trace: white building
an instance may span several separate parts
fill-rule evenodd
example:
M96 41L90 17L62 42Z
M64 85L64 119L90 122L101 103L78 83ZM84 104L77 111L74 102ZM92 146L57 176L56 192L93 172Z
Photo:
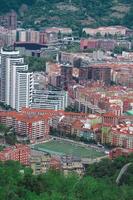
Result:
M29 107L31 103L32 99L33 85L33 73L28 72L28 65L24 64L24 58L20 57L19 52L19 51L6 51L2 49L1 52L1 91L1 101L5 103L18 111L20 111L22 107Z
M6 68L8 64L9 66L8 59L9 58L15 58L19 57L19 51L17 51L10 49L1 49L1 66L0 64L1 74L0 89L0 101L5 103L6 98L5 100L6 92L5 92L6 90Z
M34 90L33 95L33 101L31 105L32 108L45 109L61 110L65 110L66 107L67 109L68 103L68 92L66 91L54 91L42 90L44 91L40 90Z
M16 95L15 105L15 109L18 111L20 111L22 107L30 107L30 106L32 102L33 85L33 71L32 73L28 72L21 71L23 72L17 72L16 81L16 92L15 97Z
M5 98L6 98L5 102L6 104L12 106L10 107L15 108L15 104L16 96L15 97L16 89L16 82L17 72L22 71L27 71L28 69L28 65L26 65L23 63L24 59L22 58L15 58L17 59L8 58L7 61L8 65L6 67L6 94Z

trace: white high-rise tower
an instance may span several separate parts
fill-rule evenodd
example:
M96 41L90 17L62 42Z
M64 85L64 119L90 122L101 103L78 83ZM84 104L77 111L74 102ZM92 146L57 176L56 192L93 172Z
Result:
M32 101L33 83L33 73L28 72L28 65L24 64L24 58L20 57L19 52L20 51L9 51L1 49L1 85L0 89L1 91L1 101L5 103L18 111L20 111L22 107L29 107Z
M5 94L6 86L6 67L7 67L9 63L7 61L8 58L17 58L19 55L19 51L9 50L11 49L7 50L9 49L1 49L1 64L0 66L1 70L1 74L0 89L0 101L5 103L5 96L6 92Z
M30 106L32 102L33 86L33 73L29 72L25 72L23 71L21 72L17 72L16 81L16 92L15 97L16 95L15 107L17 111L20 111L22 107L30 107Z

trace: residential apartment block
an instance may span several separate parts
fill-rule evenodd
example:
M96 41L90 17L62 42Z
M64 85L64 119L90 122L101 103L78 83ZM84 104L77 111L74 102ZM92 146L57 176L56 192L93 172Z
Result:
M51 156L51 155L47 153L41 152L35 150L31 150L31 154L30 165L33 171L33 174L37 175L43 173L45 173L52 168L53 169L60 170L65 174L63 175L68 175L70 173L76 173L81 176L84 174L84 167L82 163L80 158L77 158L69 156L60 156L62 157L56 156Z
M32 99L33 99L31 104L31 108L46 109L61 110L65 110L65 109L68 105L68 93L67 91L55 90L34 90Z
M30 166L33 171L33 174L36 175L43 173L45 173L50 169L50 165L51 155L47 153L43 152L41 152L34 150L31 149L31 155L30 162Z
M9 63L8 61L7 63L7 59L9 58L13 58L11 59L19 57L19 51L17 51L10 49L12 50L8 49L1 49L1 62L0 66L1 70L1 82L0 87L1 85L0 92L0 100L3 102L5 102L6 90L5 92L6 88L6 68L8 67Z
M33 73L29 72L28 71L28 64L27 66L24 62L24 58L22 57L20 57L19 51L17 51L10 49L1 49L1 65L0 63L1 71L1 82L0 86L1 86L0 94L0 98L2 102L10 106L18 111L20 111L22 107L29 107L32 101L33 85Z
M15 30L17 27L17 16L16 12L12 10L12 11L6 14L7 15L0 16L0 25L3 26L8 29Z
M133 149L128 149L117 147L119 148L114 148L114 149L110 151L109 156L110 159L114 159L120 156L127 156L132 153L133 153Z
M106 51L113 50L117 45L116 41L115 40L107 39L82 39L80 42L80 47L82 50L89 49L95 49L93 50L98 49L102 49Z
M106 133L104 130L102 133L102 141L103 145L105 143L109 144L113 146L120 147L122 147L126 149L133 149L133 128L132 124L119 124L115 126L107 129ZM108 127L108 125L106 126Z
M21 72L17 72L16 85L16 90L15 95L16 99L15 104L15 109L18 111L20 111L22 107L30 107L32 102L33 88L33 73L31 72L27 72L23 71Z
M0 47L13 45L16 40L16 30L11 30L7 29L2 26L0 26Z
M19 141L23 141L27 140L31 142L31 143L35 143L37 141L43 141L49 138L49 115L33 115L20 112L10 111L12 112L0 112L0 123L4 124L9 127L12 127L15 131L17 135L17 137Z
M25 165L29 165L30 157L30 149L27 145L17 144L15 145L10 147L6 147L3 151L0 152L0 161L4 161L11 160L18 161L22 164Z
M79 111L91 113L104 113L109 112L113 113L117 116L124 114L122 113L132 108L133 97L133 93L131 88L127 88L120 86L105 86L103 82L96 82L94 83L89 83L87 87L76 86L74 87L73 88L74 99L73 99L76 109Z
M26 30L20 29L21 30L17 30L17 42L23 43L27 42L25 43L39 43L40 41L40 35L39 31L29 30L31 29Z
M97 35L95 34L99 33L103 36L107 34L116 35L114 34L119 35L126 35L126 34L128 30L128 28L120 26L110 26L106 27L92 28L84 28L83 31L84 32L85 30L86 34L93 35Z

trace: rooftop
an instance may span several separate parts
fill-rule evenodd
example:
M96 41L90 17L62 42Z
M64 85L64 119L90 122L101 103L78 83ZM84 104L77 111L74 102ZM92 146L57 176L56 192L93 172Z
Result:
M129 110L125 113L128 115L129 115L133 116L133 110Z

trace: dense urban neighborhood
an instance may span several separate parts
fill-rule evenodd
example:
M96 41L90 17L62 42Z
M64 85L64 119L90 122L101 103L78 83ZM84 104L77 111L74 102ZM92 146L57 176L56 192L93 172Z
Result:
M91 0L87 0L88 4L74 0L64 1L21 1L11 0L12 5L8 4L3 1L0 6L0 170L0 200L57 200L132 200L133 196L133 192L132 188L133 184L133 25L129 19L133 22L132 12L133 6L131 1L127 2L123 0L114 1L112 0L108 3L101 0L96 0L97 8ZM108 18L106 9L113 14L112 20L104 23ZM66 12L79 12L76 19L75 14L65 16ZM117 17L114 15L117 4L121 11L117 12ZM48 10L43 14L41 6ZM71 23L65 20L73 18ZM119 16L122 11L126 15ZM81 21L81 13L84 12L83 16ZM88 18L92 23L87 23ZM50 17L46 20L46 15ZM84 17L87 16L86 23ZM103 12L99 11L100 7ZM60 12L56 12L59 8ZM60 14L64 11L64 15ZM62 22L59 16L62 17Z

